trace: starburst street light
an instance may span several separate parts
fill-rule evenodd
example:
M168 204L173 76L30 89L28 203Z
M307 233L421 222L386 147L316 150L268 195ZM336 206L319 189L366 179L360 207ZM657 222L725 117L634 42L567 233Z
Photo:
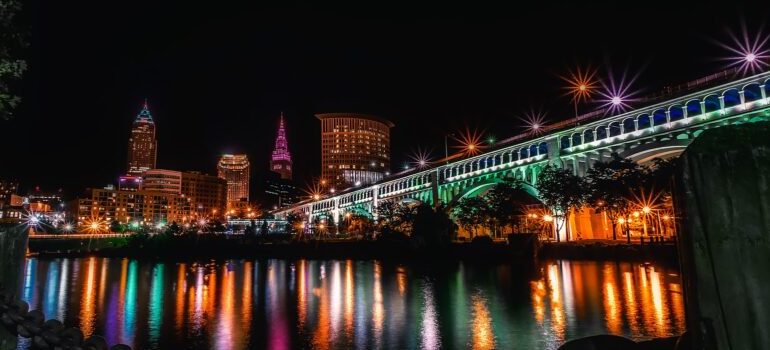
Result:
M460 149L461 152L467 156L472 156L480 153L485 146L483 146L481 141L482 133L475 130L471 131L471 130L467 128L463 133L457 133L461 136L455 138L461 145L454 147Z
M631 87L640 75L638 73L630 77L626 68L618 80L617 81L611 72L606 82L602 80L601 84L604 90L597 93L602 97L598 100L602 103L601 107L606 108L605 114L614 114L625 111L626 109L630 108L630 103L637 100L636 96L639 92L631 90Z
M578 116L578 103L583 102L587 102L591 97L591 95L596 86L596 78L597 70L590 67L585 69L577 66L577 69L568 71L568 76L559 76L568 85L563 88L567 90L566 95L570 95L573 103L576 117Z
M761 28L752 36L749 32L745 23L741 23L741 33L736 33L728 29L728 34L732 42L725 43L721 42L716 42L716 44L728 51L730 55L719 59L727 62L727 68L736 68L740 74L745 74L749 73L753 74L765 68L770 67L770 47L767 46L770 41L770 36L763 33Z
M522 117L520 118L523 122L527 130L527 132L533 135L538 135L544 131L544 126L547 113L539 109L530 108L530 110L524 112Z
M411 155L409 156L411 160L413 165L420 169L424 168L429 165L430 161L430 151L418 147L417 151L413 151Z

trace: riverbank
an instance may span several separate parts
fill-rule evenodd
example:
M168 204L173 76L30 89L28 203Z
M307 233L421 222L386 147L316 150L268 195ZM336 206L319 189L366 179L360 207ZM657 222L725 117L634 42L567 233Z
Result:
M676 245L672 242L659 243L661 242L645 243L633 242L629 244L623 241L599 240L579 240L581 241L559 242L546 242L542 244L539 250L539 256L543 258L550 259L589 260L608 260L641 261L639 262L651 261L671 263L676 263L678 258Z
M127 237L92 238L60 238L30 239L29 253L43 257L76 257L91 256L166 259L245 258L340 259L421 260L434 260L439 259L458 260L495 261L546 259L645 261L663 262L669 264L677 262L676 249L673 244L648 244L644 245L602 241L552 242L539 243L531 236L521 235L511 236L507 242L495 242L484 240L473 242L455 242L439 247L416 246L408 241L336 240L309 240L299 241L274 237L270 239L248 239L241 236L208 235L202 236L151 238L139 241L135 238Z

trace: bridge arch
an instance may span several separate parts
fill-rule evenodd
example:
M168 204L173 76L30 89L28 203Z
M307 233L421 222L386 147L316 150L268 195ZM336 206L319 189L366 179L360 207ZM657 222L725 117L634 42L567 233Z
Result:
M660 110L655 110L652 115L652 122L653 126L665 125L667 122L667 116L665 110L659 109Z
M679 104L674 104L676 105L673 105L668 108L669 120L671 122L680 120L684 119L685 115L685 107Z
M594 130L592 129L588 129L583 132L583 137L584 143L589 143L594 141L595 139L594 134Z
M655 158L665 158L677 155L682 152L690 143L693 139L680 139L674 138L666 141L660 141L647 143L624 151L619 154L620 157L633 160L640 164L643 164L648 162Z
M607 126L605 125L601 125L596 127L594 131L595 131L594 136L595 134L595 141L606 139L608 135L607 134Z
M636 123L634 118L627 118L623 120L621 124L623 133L631 133L636 131Z
M704 103L705 109L704 113L714 112L720 110L721 108L720 100L719 96L715 95L709 95L705 97L704 97L703 101Z
M471 198L483 195L495 185L504 181L505 177L491 177L483 181L471 183L466 187L461 190L449 200L446 207L453 208L462 198ZM539 201L540 199L537 189L532 184L525 182L521 182L522 190Z
M637 130L644 130L650 127L651 125L650 115L645 113L638 116L637 117Z
M573 133L571 136L571 145L572 147L577 146L582 144L582 134L580 133Z
M690 100L685 103L685 104L688 117L689 117L700 115L704 113L701 109L701 101L697 100Z
M733 107L741 104L741 100L739 90L736 88L731 88L726 90L722 93L723 103L723 107L726 108Z
M762 99L762 89L759 83L751 83L742 87L744 98L744 102L751 102Z

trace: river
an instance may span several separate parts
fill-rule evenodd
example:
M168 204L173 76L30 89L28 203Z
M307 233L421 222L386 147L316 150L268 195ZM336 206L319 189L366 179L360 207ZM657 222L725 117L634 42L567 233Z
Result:
M318 260L246 260L176 263L93 258L27 259L21 296L30 303L30 309L41 309L48 318L55 317L70 325L80 327L86 335L96 334L104 336L110 344L125 343L136 349L285 349L289 348L348 349L394 348L555 349L566 340L601 333L624 335L637 340L682 334L685 327L682 289L677 270L663 266L632 263L574 261L549 261L528 269L516 264L480 264L457 262L438 262L429 266L372 261Z

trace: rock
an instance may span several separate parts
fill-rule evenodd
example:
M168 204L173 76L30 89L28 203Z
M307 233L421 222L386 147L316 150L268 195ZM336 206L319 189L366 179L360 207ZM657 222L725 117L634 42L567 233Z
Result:
M623 337L612 335L597 335L595 336L581 338L569 341L557 349L562 350L635 350L640 349L637 343L633 341Z
M83 344L83 349L86 350L108 350L108 345L105 339L99 336L93 336L86 340Z
M32 341L33 345L36 349L47 349L51 346L50 345L43 337L39 336L35 336Z
M683 287L686 298L686 317L694 348L735 349L770 349L770 302L770 209L770 123L759 122L708 129L696 138L680 157L681 166L677 171L677 184L674 197L681 225L678 240Z
M66 345L82 345L84 336L81 330L77 328L68 328L59 334L65 346Z
M50 319L50 320L45 321L43 325L43 329L49 330L55 333L59 333L60 332L64 329L64 325L58 320L54 319Z

